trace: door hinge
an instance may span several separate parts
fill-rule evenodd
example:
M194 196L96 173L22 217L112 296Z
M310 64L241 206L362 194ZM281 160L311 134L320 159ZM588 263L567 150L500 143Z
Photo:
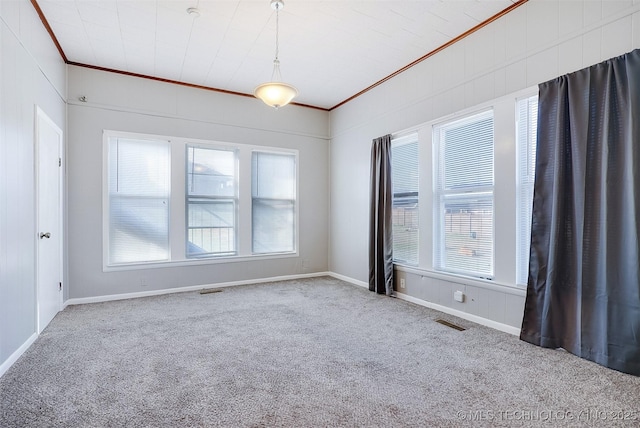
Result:
M63 290L62 289L62 284L63 283L59 282L59 291Z
M61 158L59 158L59 167L61 167Z

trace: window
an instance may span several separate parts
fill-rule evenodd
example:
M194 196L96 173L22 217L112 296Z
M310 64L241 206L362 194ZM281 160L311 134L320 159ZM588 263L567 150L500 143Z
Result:
M517 171L517 191L516 246L517 250L516 261L516 284L526 286L528 278L529 259L533 197L536 155L538 95L518 100L516 109Z
M295 155L290 154L254 151L252 157L252 253L270 253L295 251L296 173Z
M393 200L392 221L393 243L393 258L394 262L412 265L418 265L418 230L418 198L419 176L418 143L416 133L403 138L393 139L392 144L392 176Z
M493 237L494 149L494 136L493 109L454 121L434 126L434 233L434 267L439 270L485 278L493 278L494 241Z
M170 149L168 141L143 140L113 137L108 139L108 202L109 210L108 235L109 239L108 252L108 264L116 264L169 260L169 213L170 191Z
M237 196L236 186L237 168L236 151L201 147L187 146L186 209L187 245L186 249L187 257L192 257L220 255L232 255L236 253L236 218Z
M103 266L105 270L133 269L140 264L150 267L161 267L170 264L189 265L264 258L297 256L298 240L297 170L298 150L130 133L105 130L103 134L103 208L103 237L104 241Z

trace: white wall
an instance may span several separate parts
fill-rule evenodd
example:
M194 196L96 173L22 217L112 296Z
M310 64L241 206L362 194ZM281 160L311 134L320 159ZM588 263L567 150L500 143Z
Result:
M34 160L34 131L35 105L39 106L64 132L66 123L66 113L64 99L66 92L66 67L30 2L26 0L1 0L0 5L0 375L4 372L36 334L36 285L35 258L36 252Z
M211 284L328 271L328 258L329 114L324 111L291 105L276 111L253 98L241 97L78 67L69 66L68 203L69 233L69 298L74 299L142 292L206 284ZM110 130L295 149L299 150L299 257L254 260L103 272L102 202L103 142L102 132ZM81 96L86 97L87 102L79 102Z
M331 112L331 208L330 271L361 282L368 282L368 200L370 147L373 138L411 128L420 129L420 139L424 151L430 151L430 129L424 129L424 124L504 96L518 92L560 75L580 69L640 47L640 1L561 0L557 1L532 0L457 43L365 94ZM433 273L429 261L423 261L420 269L398 270L396 276L406 278L407 290L398 290L414 298L516 328L520 327L524 303L525 290L515 288L515 269L506 268L496 274L498 285ZM507 140L504 152L496 152L496 164L515 172L514 134L510 148ZM516 259L507 244L497 242L496 265L508 266L508 259ZM503 196L516 194L509 186L515 187L515 176L511 175L512 184L507 184L500 203L496 192L496 204L505 203L515 206L515 201ZM432 227L430 216L421 216L421 236L430 235ZM453 290L461 290L467 293L467 303L453 302ZM496 223L496 227L516 227L514 218ZM431 212L432 207L420 205L420 213ZM420 172L431 174L431 167L426 163Z

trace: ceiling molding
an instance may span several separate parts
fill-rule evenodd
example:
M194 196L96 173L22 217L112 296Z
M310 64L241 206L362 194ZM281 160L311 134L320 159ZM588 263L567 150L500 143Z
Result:
M68 63L68 60L61 46L43 13L39 5L36 0L30 0L31 3L52 40L58 51L61 57L65 63Z
M389 75L330 108L326 108L294 102L290 104L315 109L328 112L338 108L382 84L436 54L458 42L507 14L529 1L527 0L511 0L515 1L508 7L478 24L472 28L449 41ZM254 98L254 95L250 94L190 83L119 70L71 61L69 61L41 9L36 0L30 0L45 28L49 34L61 57L66 64L102 71L163 82L188 87L216 92L240 96Z
M518 0L510 6L482 22L469 30L414 61L377 82L330 108L327 110L331 111L341 106L371 90L407 70L429 58L479 30L484 27L505 15L527 2L529 0Z
M70 61L64 61L69 65L118 74L172 84L193 88L227 94L257 99L254 95L250 94L200 85L179 81L152 76L131 72L114 69L98 66ZM289 104L325 111L329 111L328 109L306 104L292 102Z

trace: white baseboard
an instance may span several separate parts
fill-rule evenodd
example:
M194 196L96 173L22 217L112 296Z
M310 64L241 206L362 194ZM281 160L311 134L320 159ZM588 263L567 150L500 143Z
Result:
M218 288L288 280L328 276L368 289L369 283L333 272L318 272L306 274L288 275L275 277L201 285L173 288L169 289L111 295L68 299L63 306L91 303L95 303L176 293L194 291L211 288ZM426 301L401 293L397 293L397 298L448 314L514 335L520 335L520 328L511 326L451 308ZM34 333L5 361L0 364L0 378L31 345L37 339L38 334Z
M37 333L33 333L18 349L9 356L9 358L0 364L0 377L2 377L9 369L19 358L34 342L37 339L38 335Z
M491 320L441 305L433 303L402 293L397 293L397 298L407 301L432 309L455 316L485 326L507 333L518 336L520 335L520 329L518 328Z
M247 280L227 282L222 283L206 284L157 290L109 295L81 298L76 298L68 299L65 303L65 307L69 305L75 305L91 303L97 303L111 301L153 296L185 292L198 291L203 289L228 287L242 285L246 285L279 281L300 279L324 276L331 276L331 272L315 272L317 273L289 275L274 277Z
M368 289L369 285L367 282L362 281L336 273L332 272L328 272L327 275L343 281L351 283L355 285L363 287Z
M368 289L369 283L362 281L340 274L333 272L317 272L306 274L288 275L275 277L217 283L148 291L81 298L75 298L69 299L65 302L65 306L92 303L97 303L110 301L161 295L183 292L188 292L211 288L221 288L241 285L245 285L308 278L324 276L329 276ZM441 305L430 302L402 293L397 293L397 298L407 301L483 325L501 331L515 335L520 335L520 329L516 327L511 326Z
M471 314L438 304L433 303L405 294L396 292L396 297L402 300L408 301L419 305L445 313L485 326L507 333L518 336L520 335L520 329L512 326L501 323L475 315ZM328 275L335 278L369 289L369 284L365 282L339 274L333 272L329 272Z

